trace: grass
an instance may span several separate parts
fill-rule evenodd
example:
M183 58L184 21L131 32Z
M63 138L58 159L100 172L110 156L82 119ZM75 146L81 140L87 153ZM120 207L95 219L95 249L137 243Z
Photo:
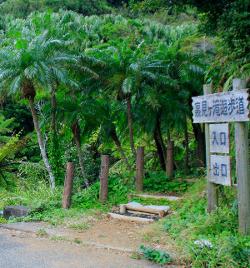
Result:
M80 231L81 232L87 230L91 227L91 224L86 222L82 222L84 223L74 223L69 225L68 227L74 230Z
M155 231L144 235L144 238L148 241L161 241L163 236L168 239L165 243L173 242L180 257L180 261L188 264L192 263L192 267L208 267L213 268L218 267L231 268L235 268L239 267L244 268L249 267L250 263L250 237L245 237L238 234L238 230L237 209L235 205L235 198L236 194L232 188L220 188L224 189L220 196L224 198L220 198L219 207L215 212L207 215L206 208L207 204L205 190L206 183L205 180L201 180L194 184L184 196L183 200L178 201L174 207L175 213L164 219L155 225ZM212 244L212 247L204 246L194 243L198 240L205 240Z
M143 245L141 245L139 250L142 255L144 258L159 264L163 264L161 265L167 264L172 262L172 258L169 253L166 252L162 250L156 249L149 247L147 247Z
M36 235L40 237L48 237L49 236L45 229L41 228L38 230L37 229Z
M173 213L150 227L143 235L145 242L166 245L167 250L172 248L178 255L180 262L189 265L192 263L192 267L206 267L213 268L217 267L234 268L244 268L250 266L250 237L242 236L238 234L238 227L236 193L235 188L223 187L219 187L220 193L219 208L211 214L207 214L206 209L207 205L206 192L206 181L202 179L197 180L197 182L187 188L182 184L172 184L169 186L165 177L154 174L146 182L146 186L157 192L161 183L164 183L164 191L177 191L180 185L180 191L183 195L182 199L178 201L156 200L146 198L133 198L133 200L145 204L169 205ZM45 184L38 183L35 191L33 185L28 189L17 188L10 192L5 190L0 191L0 209L7 205L25 205L30 207L32 212L28 217L18 220L27 221L46 221L53 225L63 225L78 231L83 231L88 229L91 224L90 218L100 218L104 212L108 211L112 206L128 202L127 196L134 191L132 184L127 183L115 176L110 179L109 188L109 200L104 206L98 201L99 183L95 183L88 189L79 191L74 193L72 199L72 205L71 209L67 210L61 208L62 188L58 188L53 194ZM212 246L201 246L201 240L208 241ZM153 180L157 177L157 185L153 187ZM1 223L6 221L0 218Z
M55 241L70 241L67 237L55 235L53 236L52 237L51 235L50 240Z
M109 211L113 205L116 205L122 203L127 202L127 197L130 187L126 185L118 177L110 178L109 191L109 199L107 203L103 205L98 201L99 189L99 183L97 182L87 189L81 190L74 193L72 197L72 205L70 210L61 209L62 187L58 187L53 193L50 191L45 183L39 182L35 188L33 184L27 188L15 187L12 191L2 190L0 192L0 209L2 209L8 205L21 205L28 206L31 210L30 215L24 218L19 218L11 219L12 222L17 221L44 221L54 225L65 225L69 221L73 224L73 228L83 229L87 229L87 224L82 222L81 218L93 215L96 218L100 217L101 213Z

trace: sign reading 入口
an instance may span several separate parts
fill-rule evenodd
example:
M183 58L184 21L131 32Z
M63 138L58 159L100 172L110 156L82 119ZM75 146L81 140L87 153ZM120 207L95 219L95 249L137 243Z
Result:
M249 107L248 109L249 104L248 97L249 95L247 89L232 91L207 95L195 97L192 98L193 102L192 101L193 111L193 122L196 123L223 122L236 122L249 121Z
M209 127L209 132L210 148L210 152L213 153L229 153L229 124L225 123L223 124L210 124Z
M227 155L211 155L210 160L210 172L209 181L214 183L223 185L227 186L231 186L232 185L231 178L230 159L231 158Z

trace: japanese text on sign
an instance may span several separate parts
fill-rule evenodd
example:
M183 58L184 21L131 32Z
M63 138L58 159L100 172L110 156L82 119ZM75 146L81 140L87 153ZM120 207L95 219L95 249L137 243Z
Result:
M214 183L223 185L227 186L231 186L231 176L230 161L230 157L228 156L215 155L211 155L210 161L211 160L210 165L211 163L210 169L210 173L209 180Z
M226 124L210 124L209 127L210 149L210 152L215 153L229 153L229 124L225 123Z
M249 121L249 113L248 104L249 106L248 98L248 94L247 90L239 90L237 91L231 91L229 92L212 94L203 96L193 97L193 104L192 102L193 110L193 119L194 123L217 122Z

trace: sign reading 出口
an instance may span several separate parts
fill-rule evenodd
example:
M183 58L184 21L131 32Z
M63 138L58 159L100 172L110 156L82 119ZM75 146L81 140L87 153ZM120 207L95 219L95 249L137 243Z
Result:
M209 130L210 148L210 152L213 153L229 153L229 124L225 123L223 124L210 124L209 126Z
M207 95L195 97L192 98L193 100L192 104L193 108L193 122L196 123L223 122L236 122L249 121L249 107L248 109L249 104L248 97L249 95L247 89L232 91Z
M231 158L227 155L211 155L210 162L210 172L209 181L214 183L223 185L227 186L231 186L232 185L231 178L230 159Z

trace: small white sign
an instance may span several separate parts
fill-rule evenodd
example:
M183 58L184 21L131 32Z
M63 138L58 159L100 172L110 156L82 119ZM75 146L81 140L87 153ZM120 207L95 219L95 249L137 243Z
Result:
M231 178L230 158L229 156L215 155L211 155L210 160L210 173L209 180L214 183L217 184L225 185L226 186L230 186L232 185Z
M192 101L193 111L193 123L229 122L234 122L249 121L249 107L248 109L249 104L248 97L249 95L247 89L242 89L244 90L240 90L218 93L212 94L195 97L192 98L193 102Z
M209 130L210 148L210 152L215 153L229 153L229 124L225 123L226 124L210 124L209 126Z

